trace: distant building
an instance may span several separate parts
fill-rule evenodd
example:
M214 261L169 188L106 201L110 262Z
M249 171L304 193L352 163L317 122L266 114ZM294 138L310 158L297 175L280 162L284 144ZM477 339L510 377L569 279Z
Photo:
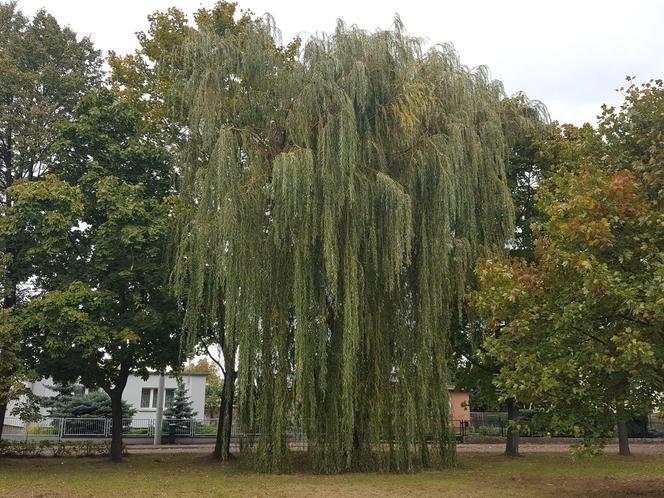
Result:
M123 400L131 404L137 411L133 418L140 419L154 419L156 415L157 397L159 378L159 374L151 374L146 381L136 376L130 376L123 393ZM204 419L205 399L206 373L181 373L182 379L192 403L193 411L197 413L196 418ZM165 379L165 408L172 401L177 383L176 377L168 374Z
M461 422L465 422L470 421L470 412L469 393L464 391L458 390L452 385L448 386L448 391L450 403L450 418L451 422L457 425Z
M159 380L159 374L152 374L145 380L135 375L130 375L123 393L123 400L132 406L136 411L133 419L156 419L157 395ZM182 373L181 377L192 403L193 410L197 413L196 418L204 418L206 373ZM42 397L53 397L57 394L48 387L55 383L49 378L27 384L33 393ZM165 379L165 393L164 406L168 406L173 397L177 383L176 377L168 374ZM10 403L7 412L7 417L12 417L11 412L16 403ZM80 395L90 391L81 386L80 390L74 393ZM47 409L41 408L42 414L47 415Z

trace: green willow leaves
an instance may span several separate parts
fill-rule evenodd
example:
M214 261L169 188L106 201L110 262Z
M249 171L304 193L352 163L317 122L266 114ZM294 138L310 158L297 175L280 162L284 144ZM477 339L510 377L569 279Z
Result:
M183 68L173 79L180 82L177 101L188 120L187 140L181 159L181 202L175 239L174 283L185 306L185 346L193 347L199 330L223 327L238 349L237 363L240 423L247 429L261 430L261 440L252 449L258 469L279 471L287 466L286 434L294 424L305 429L314 466L322 473L371 468L404 471L453 462L454 443L448 419L447 370L449 332L460 319L466 283L472 278L472 262L479 256L500 252L513 234L513 207L504 172L509 121L504 112L502 86L483 68L471 70L461 65L455 52L446 44L423 53L420 40L406 35L398 18L392 30L371 33L339 23L334 35L310 38L298 52L298 41L284 49L275 45L271 20L246 20L238 29L223 34L202 28L189 36L182 49Z

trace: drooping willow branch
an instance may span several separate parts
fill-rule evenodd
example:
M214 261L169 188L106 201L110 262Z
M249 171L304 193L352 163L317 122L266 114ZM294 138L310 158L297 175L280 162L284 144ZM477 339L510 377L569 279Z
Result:
M182 211L177 223L174 282L186 305L185 338L191 348L198 329L210 326L224 305L225 334L232 334L238 346L239 413L244 426L261 432L254 456L258 468L277 471L287 466L287 433L294 424L305 430L314 466L322 472L368 469L410 470L450 462L454 457L447 391L448 336L462 312L464 293L475 258L500 250L513 233L513 210L505 178L507 144L502 85L489 79L486 70L467 70L450 47L440 46L422 54L419 40L407 36L398 20L392 30L370 33L340 24L333 36L309 39L298 58L289 58L274 46L268 27L258 21L222 38L213 33L195 32L185 47L186 67L180 76L182 100L188 103L189 134L182 159Z

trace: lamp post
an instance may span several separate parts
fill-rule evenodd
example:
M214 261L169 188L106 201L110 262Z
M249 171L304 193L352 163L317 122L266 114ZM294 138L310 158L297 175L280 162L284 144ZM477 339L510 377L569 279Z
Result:
M165 390L165 376L163 372L159 375L159 382L158 387L156 412L155 421L154 440L153 445L160 445L162 437L162 427L164 402Z

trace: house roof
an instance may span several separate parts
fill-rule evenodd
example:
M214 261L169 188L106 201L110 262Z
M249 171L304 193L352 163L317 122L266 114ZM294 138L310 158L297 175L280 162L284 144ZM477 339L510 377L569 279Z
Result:
M203 372L182 372L178 375L182 376L201 377L207 377L208 374ZM172 377L174 378L178 376L175 373L171 372L167 372L166 375L168 377ZM160 372L149 372L149 376L150 375L160 376Z

